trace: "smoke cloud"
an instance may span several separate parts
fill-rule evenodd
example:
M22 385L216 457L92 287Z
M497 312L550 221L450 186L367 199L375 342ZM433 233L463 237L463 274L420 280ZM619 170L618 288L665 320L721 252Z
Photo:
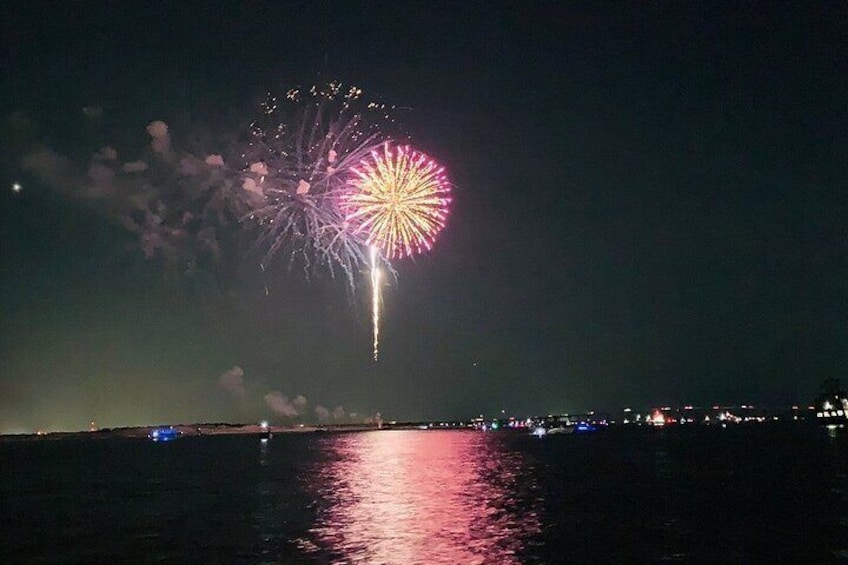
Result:
M117 151L113 148L108 146L103 146L98 152L94 154L94 159L107 160L115 160L119 157Z
M72 168L69 160L51 149L47 148L41 148L36 151L24 156L21 164L23 169L33 174L38 178L47 184L62 191L68 191L73 185L73 181Z
M321 405L316 405L314 410L317 417L319 421L324 422L330 418L331 414L329 410L325 407Z
M86 106L82 108L82 112L88 119L95 120L102 118L104 114L104 109L100 106L93 105L91 106Z
M122 167L123 172L130 173L136 173L145 171L148 169L148 165L145 161L141 160L135 160L137 161L126 162Z
M164 154L169 152L171 143L170 136L168 132L168 126L163 122L158 120L150 123L146 128L148 133L151 137L151 148L157 153Z
M244 380L244 372L242 368L238 366L234 366L219 377L219 383L224 389L240 398L244 398L246 395L246 390Z
M223 167L224 165L223 156L216 154L211 154L206 157L205 162L208 165L212 167Z
M239 238L241 231L240 220L247 212L264 203L262 191L256 184L248 191L243 186L245 173L252 175L268 173L265 164L254 160L248 173L239 166L244 148L228 139L213 150L211 138L196 139L192 150L177 146L169 124L155 119L145 127L150 143L147 149L136 155L124 154L110 144L100 142L91 148L87 158L74 160L44 145L30 145L21 156L21 167L64 197L82 199L137 237L136 249L147 259L162 261L164 267L191 274L207 265L240 258ZM98 123L103 109L91 106L84 110L84 114ZM227 167L227 162L235 163L235 167ZM227 271L215 269L216 274Z
M376 425L382 427L383 421L381 413L377 412L372 416L367 416L364 418L362 423L366 425Z
M264 400L265 398L266 403L277 415L289 418L293 418L299 415L299 410L296 404L279 391L272 391L265 395ZM304 406L306 399L301 394L295 400L302 398Z

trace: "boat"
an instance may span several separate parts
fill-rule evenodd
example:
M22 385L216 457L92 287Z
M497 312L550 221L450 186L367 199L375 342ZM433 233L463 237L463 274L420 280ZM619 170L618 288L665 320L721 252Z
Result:
M848 395L842 389L838 379L832 378L827 380L822 384L820 396L816 400L815 404L816 414L816 422L821 425L842 427L848 424Z
M178 439L182 435L181 431L172 427L168 427L166 428L158 428L154 429L148 434L148 438L155 442L164 442Z
M577 428L572 426L559 426L548 428L543 426L539 426L533 429L532 434L538 437L542 437L547 435L570 434L574 433Z

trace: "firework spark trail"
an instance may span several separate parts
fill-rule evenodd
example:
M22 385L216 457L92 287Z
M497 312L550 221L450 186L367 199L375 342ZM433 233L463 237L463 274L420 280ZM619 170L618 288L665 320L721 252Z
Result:
M262 105L262 115L251 124L251 140L243 155L246 165L245 189L261 194L263 202L244 216L258 222L261 231L257 244L267 246L265 263L284 251L288 256L289 269L296 263L302 265L307 278L313 269L324 268L334 277L338 269L345 274L350 291L354 290L356 273L368 262L368 245L364 233L354 233L339 206L351 170L385 140L384 126L395 121L391 115L392 107L373 102L365 103L361 89L331 82L324 85L288 91L283 101L271 95Z
M380 286L380 272L377 261L379 256L379 249L375 246L370 246L371 275L372 295L372 315L373 337L373 360L378 362L379 352L379 334L380 312L381 295Z

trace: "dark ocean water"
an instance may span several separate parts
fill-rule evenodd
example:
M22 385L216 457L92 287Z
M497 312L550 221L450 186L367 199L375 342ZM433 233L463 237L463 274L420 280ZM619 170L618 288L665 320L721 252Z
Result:
M519 434L448 431L387 431L340 434L281 434L262 444L259 439L239 436L188 438L162 444L130 439L18 441L0 443L0 563L537 563L833 563L848 561L848 438L840 432L798 425L674 430L618 429L589 434L538 438Z

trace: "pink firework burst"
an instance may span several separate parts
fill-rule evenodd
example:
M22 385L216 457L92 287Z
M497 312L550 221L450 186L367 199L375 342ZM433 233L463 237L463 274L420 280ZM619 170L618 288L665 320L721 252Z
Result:
M373 150L353 168L348 190L343 197L343 204L347 221L357 233L364 234L368 244L379 249L385 258L389 260L423 252L430 249L437 235L445 225L450 203L450 183L443 167L426 155L408 146L394 146L388 142Z

